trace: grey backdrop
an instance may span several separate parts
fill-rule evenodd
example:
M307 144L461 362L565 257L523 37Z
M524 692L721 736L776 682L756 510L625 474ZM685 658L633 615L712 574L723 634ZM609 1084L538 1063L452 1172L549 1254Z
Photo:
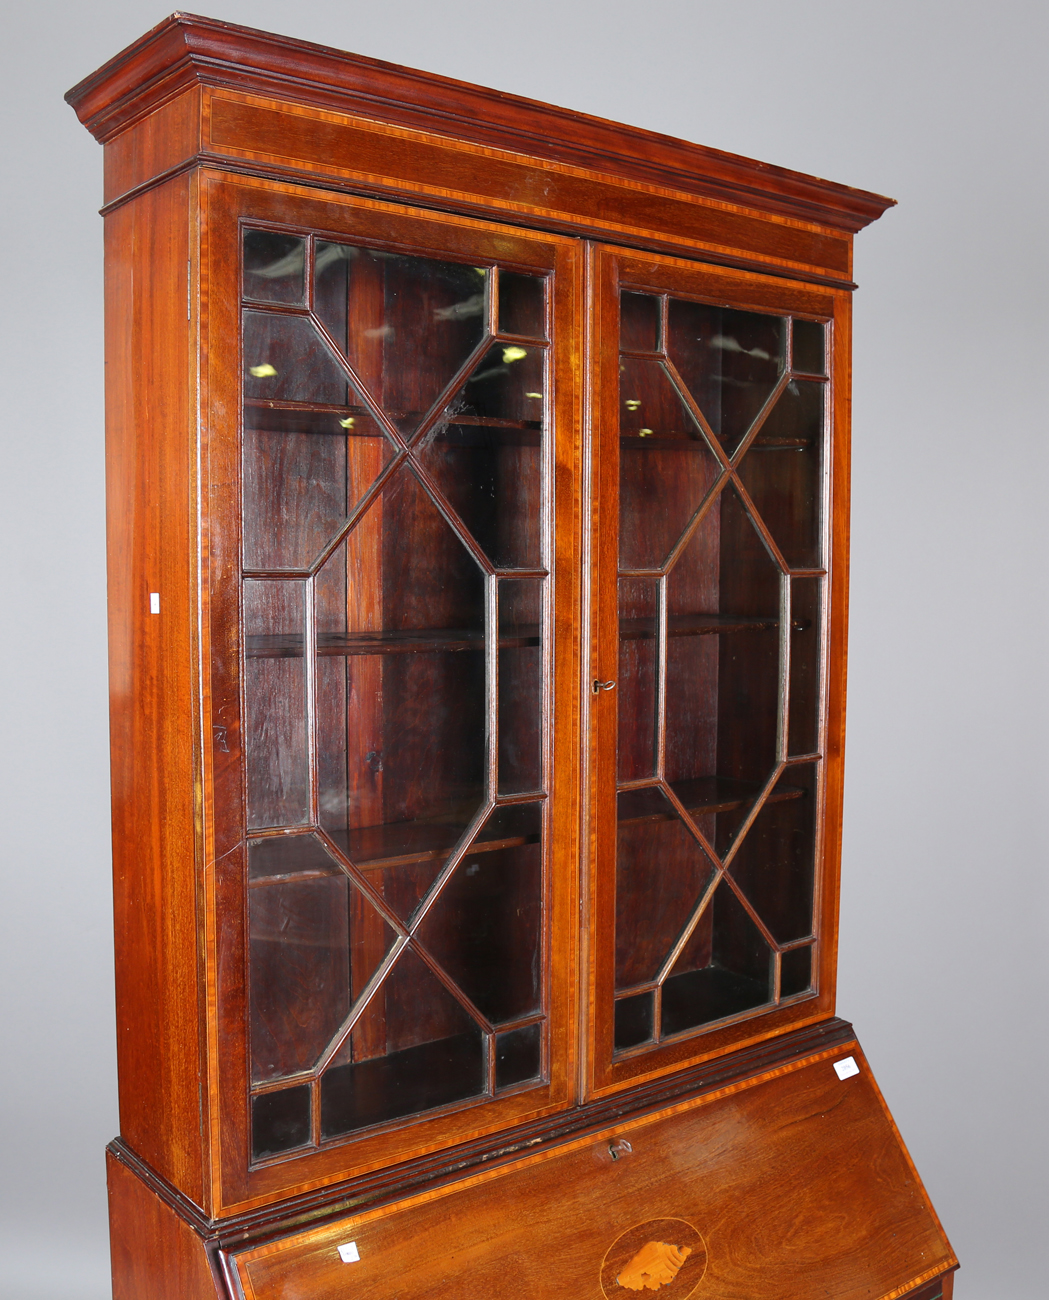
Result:
M215 0L211 14L582 109L896 196L901 205L857 238L853 574L849 736L839 1011L855 1021L879 1080L962 1262L959 1300L1035 1300L1047 1293L1037 1245L1046 1226L1046 757L1046 230L1047 14L1045 0L951 3L941 0L751 0L747 4L695 0L385 0L384 4ZM123 0L77 5L44 0L7 9L3 30L4 142L2 388L3 809L0 980L3 1014L0 1294L13 1300L101 1300L108 1292L102 1146L117 1130L112 1032L103 540L101 151L62 102L61 93L165 15L157 4Z

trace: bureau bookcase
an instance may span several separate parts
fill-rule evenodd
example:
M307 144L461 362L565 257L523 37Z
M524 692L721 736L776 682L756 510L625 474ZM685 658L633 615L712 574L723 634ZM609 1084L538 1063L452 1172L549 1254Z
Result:
M851 1030L834 1009L845 690L852 236L890 200L682 142L352 55L179 13L69 92L75 111L105 147L107 450L114 842L121 1136L108 1149L115 1297L175 1300L509 1296L575 1300L649 1290L721 1300L927 1300L950 1295L955 1260Z

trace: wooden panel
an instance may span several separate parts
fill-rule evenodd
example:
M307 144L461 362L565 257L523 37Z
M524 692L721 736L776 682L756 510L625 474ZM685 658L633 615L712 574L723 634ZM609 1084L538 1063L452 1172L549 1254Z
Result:
M848 231L859 230L893 203L884 197L717 150L509 94L337 50L210 19L178 13L166 19L71 90L66 97L96 138L107 140L193 82L233 86L266 94L292 94L301 102L458 136L482 145L514 150L635 179L816 221Z
M333 178L347 178L414 196L427 196L499 215L522 215L537 223L669 244L681 244L729 257L813 270L846 282L851 272L851 240L837 232L637 183L621 183L608 176L405 130L229 92L207 91L204 148L227 157L242 158L257 166L282 165Z
M857 1047L852 1049L861 1073L842 1082L832 1064L849 1052L828 1053L755 1080L429 1193L247 1251L234 1260L248 1300L308 1295L315 1300L365 1293L373 1300L408 1300L439 1295L445 1300L506 1293L506 1278L512 1274L514 1294L532 1300L598 1300L637 1289L618 1284L632 1258L651 1241L690 1247L679 1273L658 1290L670 1300L681 1300L695 1290L713 1300L809 1300L820 1294L840 1300L885 1300L904 1295L954 1266L954 1257ZM354 1241L360 1262L343 1263L336 1247Z
M107 143L104 150L104 200L106 204L148 182L194 160L200 147L201 117L201 89L192 87Z
M181 1190L198 1201L203 1197L197 944L195 795L198 710L195 676L195 454L190 387L192 373L187 308L189 181L184 177L151 191L106 219L107 490L111 739L116 956L117 1041L122 1133L133 1148ZM159 594L159 614L150 613L150 592Z
M213 1275L204 1242L182 1218L139 1179L131 1169L107 1150L107 1164L114 1300L225 1300L226 1292Z

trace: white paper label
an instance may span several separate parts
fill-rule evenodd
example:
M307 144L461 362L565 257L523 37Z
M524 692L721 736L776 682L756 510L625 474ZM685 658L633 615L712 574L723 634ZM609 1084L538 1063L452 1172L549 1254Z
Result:
M338 1252L343 1263L358 1262L360 1258L356 1242L352 1241L338 1246Z
M859 1074L859 1067L852 1056L834 1063L834 1069L840 1081Z
M159 593L152 592L149 597L151 614L159 614L160 610L160 598Z

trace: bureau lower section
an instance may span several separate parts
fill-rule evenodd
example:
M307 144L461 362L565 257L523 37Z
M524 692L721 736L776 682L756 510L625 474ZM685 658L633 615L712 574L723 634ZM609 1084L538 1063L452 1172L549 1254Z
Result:
M271 1222L264 1240L232 1243L218 1224L210 1234L191 1226L111 1152L110 1171L116 1300L350 1300L475 1300L478 1296L527 1300L608 1300L656 1291L667 1300L893 1300L949 1297L956 1260L857 1045L848 1045L463 1177L302 1229L282 1232ZM152 1249L141 1250L143 1234L152 1238Z

